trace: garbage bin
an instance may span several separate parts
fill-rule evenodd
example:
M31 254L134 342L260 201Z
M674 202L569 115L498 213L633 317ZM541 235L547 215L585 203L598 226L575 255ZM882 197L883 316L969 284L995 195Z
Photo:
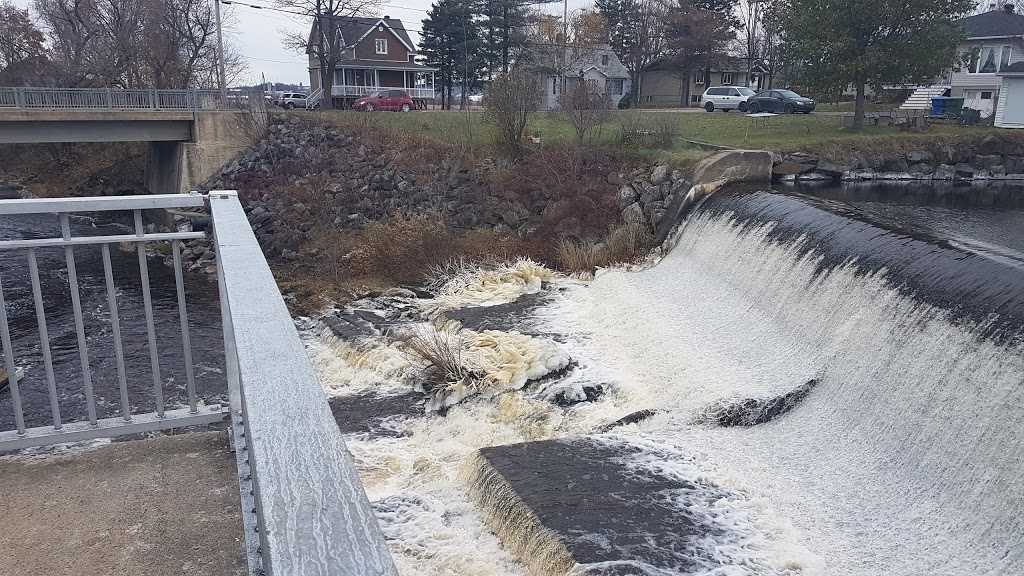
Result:
M964 106L965 98L948 98L945 105L945 114L960 117Z
M931 99L932 105L931 114L934 116L941 116L945 114L950 98L946 97L934 97ZM962 105L962 98L961 103Z

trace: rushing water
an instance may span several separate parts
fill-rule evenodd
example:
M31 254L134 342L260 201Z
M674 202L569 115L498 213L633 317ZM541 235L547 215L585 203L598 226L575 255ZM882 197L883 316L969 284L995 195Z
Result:
M0 251L0 269L17 366L25 371L19 385L27 427L52 425L48 389L25 249ZM37 255L43 299L62 420L66 422L87 420L83 379L63 248L40 248ZM110 417L120 415L120 394L102 260L99 245L75 248L75 258L98 417ZM111 254L127 376L130 405L135 413L154 412L155 406L138 259L134 247L122 249L114 243ZM197 393L207 403L224 401L223 350L216 282L203 275L184 274ZM187 406L186 381L173 269L165 265L161 257L149 257L149 273L165 403L169 408ZM60 238L60 223L55 215L0 216L0 239ZM87 218L72 218L72 236L124 234L128 230L116 224L102 224ZM15 428L10 390L0 391L0 431ZM7 197L16 191L8 187Z
M1020 266L1024 212L1020 189L860 189L846 188L767 192L737 190L714 195L690 213L663 260L643 271L610 270L591 282L562 281L540 307L523 316L517 330L554 337L579 365L568 378L578 385L601 383L606 395L565 409L552 403L536 388L465 401L441 417L398 411L379 422L389 433L351 432L347 436L403 574L522 574L527 568L508 553L485 527L486 514L468 503L465 469L478 448L542 439L591 438L603 446L626 446L635 466L704 480L729 495L710 508L690 505L687 512L704 516L717 525L714 548L689 574L947 575L1024 573L1024 441L1018 429L1024 414L1024 267ZM341 398L396 398L407 391L407 366L392 346L353 348L327 335L309 339L311 355L330 393ZM707 422L708 408L738 399L774 398L797 390L812 380L818 383L794 409L763 425L725 428ZM654 417L604 433L607 424L639 410L656 410Z

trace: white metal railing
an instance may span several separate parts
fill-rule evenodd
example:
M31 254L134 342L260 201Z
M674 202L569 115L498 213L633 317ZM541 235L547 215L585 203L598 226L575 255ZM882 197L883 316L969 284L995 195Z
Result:
M61 226L61 237L0 241L0 251L4 258L16 258L21 251L27 259L39 335L39 349L42 355L48 388L52 426L26 428L19 381L18 359L13 348L4 295L3 278L0 278L0 336L14 415L15 430L0 431L0 451L215 422L226 419L220 405L199 407L196 395L180 259L181 241L204 237L203 233L188 232L146 234L142 222L142 210L202 206L205 200L200 195L154 195L154 196L15 200L0 200L0 215L39 214L58 213ZM61 415L36 254L39 248L63 247L75 325L87 417L87 421L67 423ZM89 352L89 342L85 331L75 256L75 248L100 247L103 264L120 393L121 417L98 418ZM132 243L138 253L151 365L151 373L155 410L149 413L132 413L133 400L129 397L116 294L111 265L110 244ZM187 383L188 408L166 410L152 305L146 247L147 242L171 242L174 262L180 325ZM135 233L106 236L72 237L69 219L70 213L92 211L127 210L134 213Z
M306 109L315 109L322 99L324 91L323 88L319 88L312 92L307 98Z
M231 101L223 102L219 91L185 89L181 90L132 89L125 90L110 88L88 89L65 88L17 87L0 87L0 109L8 108L21 109L78 109L101 110L214 110L230 107Z
M27 250L54 425L26 429L19 399L17 355L13 348L0 277L0 332L16 420L16 429L0 432L0 451L218 421L230 414L250 574L281 575L397 576L397 572L352 460L267 263L235 191L213 191L207 197L198 194L60 199L0 200L0 215L59 213L62 226L62 237L0 241L0 253ZM205 235L197 232L145 234L141 210L206 206L210 210L217 264L230 411L217 406L204 407L197 401L191 369L187 371L189 408L164 411L149 283L145 242L171 242L185 365L192 366L179 243ZM57 246L64 248L89 414L87 422L63 423L59 413L34 249ZM115 346L123 412L120 417L99 420L91 390L88 337L83 326L74 255L75 248L99 244L102 252L108 305ZM112 276L108 246L124 242L134 244L138 251L156 410L148 414L131 413L117 311L117 293ZM109 236L71 237L68 213L127 210L134 214L135 233Z
M336 85L332 87L332 97L339 97L358 96L356 97L368 96L378 91L385 90L402 90L408 92L410 96L415 99L421 99L434 100L434 90L430 88L382 87L384 86L352 86Z

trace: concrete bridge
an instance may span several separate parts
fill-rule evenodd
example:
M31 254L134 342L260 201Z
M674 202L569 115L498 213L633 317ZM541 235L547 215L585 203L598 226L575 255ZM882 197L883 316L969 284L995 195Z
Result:
M0 87L0 144L119 142L149 142L144 188L155 194L183 193L196 188L200 183L213 174L247 144L243 125L255 112L264 113L263 99L222 99L219 92L192 90L146 90L19 88Z

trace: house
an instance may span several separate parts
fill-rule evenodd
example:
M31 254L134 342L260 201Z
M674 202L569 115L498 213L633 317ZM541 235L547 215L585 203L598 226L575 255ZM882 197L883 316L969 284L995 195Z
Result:
M968 56L966 65L953 70L950 76L950 97L965 98L964 106L981 111L983 117L991 116L994 110L994 102L998 99L1001 87L1008 77L1000 76L1000 72L1018 62L1024 61L1024 15L1018 14L1013 4L1006 4L1003 9L994 10L963 19L956 22L967 32L967 39L959 48L960 53Z
M1000 95L995 113L994 126L1005 128L1024 128L1024 60L1006 66L997 73L1001 80L999 91Z
M331 94L336 108L347 108L357 99L379 90L400 89L407 91L421 109L434 100L433 73L437 70L415 62L417 51L402 21L385 16L381 18L341 17L330 19L334 33L341 38L342 60L335 66ZM308 48L311 93L307 106L314 107L323 97L319 58L313 49ZM314 46L320 37L318 25L315 21L310 34L309 46Z
M609 98L609 107L616 108L624 97L630 93L631 85L627 70L608 45L593 47L568 47L564 57L558 49L537 51L532 56L532 66L543 89L543 97L540 110L553 110L559 107L559 96L563 90L571 91L582 79L606 94Z
M767 70L763 64L755 61L752 66L749 82L747 77L746 60L742 58L729 58L724 66L712 67L710 71L700 70L688 75L685 80L675 68L667 61L661 61L654 64L642 77L640 104L667 103L675 105L696 105L707 88L715 86L732 86L751 87L757 89L767 87Z

